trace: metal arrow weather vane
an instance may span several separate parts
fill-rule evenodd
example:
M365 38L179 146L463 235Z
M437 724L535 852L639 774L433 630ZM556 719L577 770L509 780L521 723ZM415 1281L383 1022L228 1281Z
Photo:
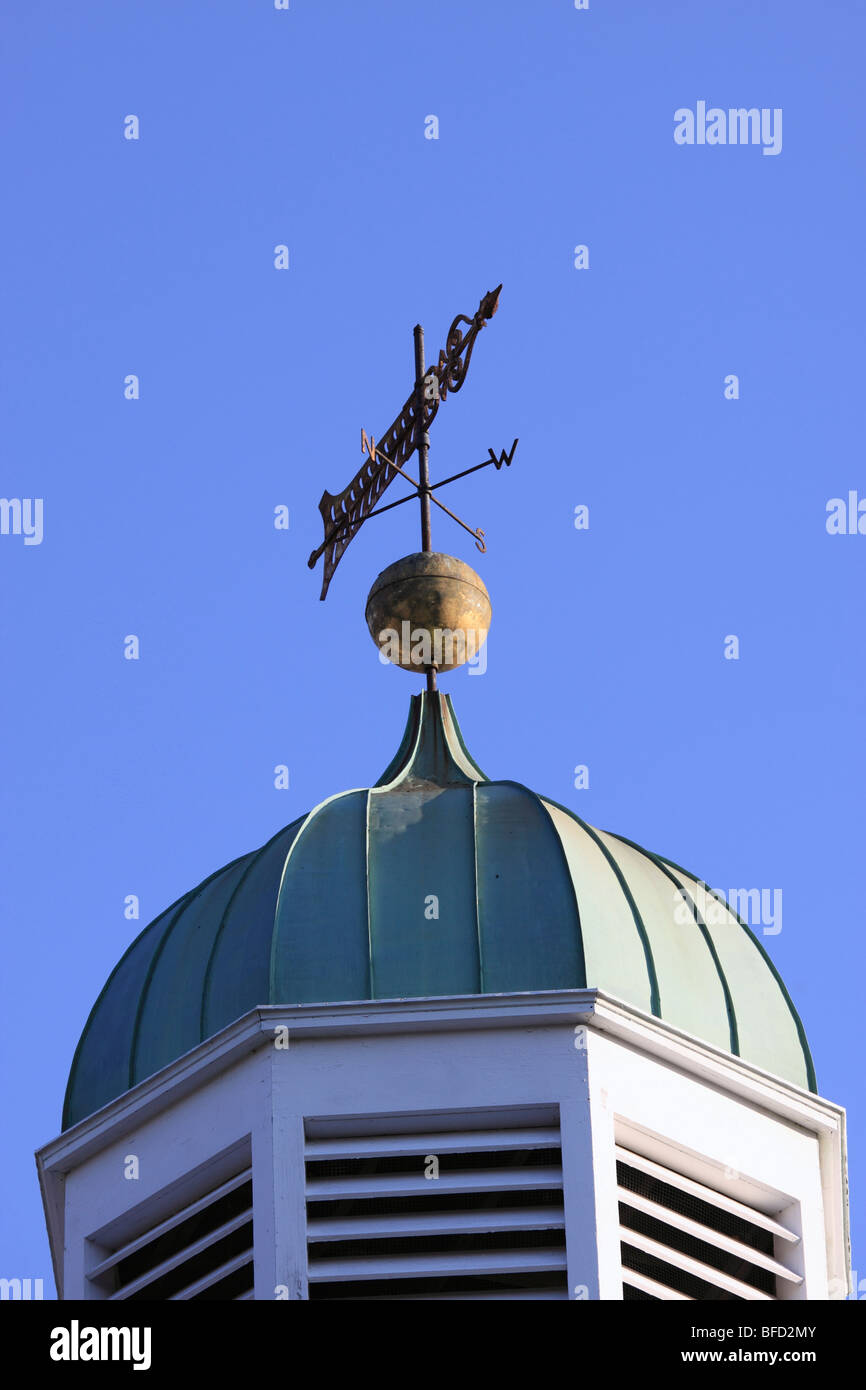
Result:
M345 549L366 519L419 497L421 512L422 551L431 552L431 500L474 537L478 551L485 552L484 530L471 528L432 495L434 490L487 466L510 466L518 440L514 440L510 451L496 456L491 448L488 459L431 485L428 466L429 428L448 392L457 392L464 382L477 335L497 310L501 285L483 297L473 318L460 314L453 320L437 365L425 370L423 329L417 324L414 331L416 385L402 409L378 443L362 429L362 450L369 458L339 496L324 492L318 506L324 521L324 541L310 556L308 564L311 569L324 554L323 582L320 597L323 601ZM413 492L380 508L375 505L398 473L411 484ZM418 453L419 476L417 481L404 470L414 451Z

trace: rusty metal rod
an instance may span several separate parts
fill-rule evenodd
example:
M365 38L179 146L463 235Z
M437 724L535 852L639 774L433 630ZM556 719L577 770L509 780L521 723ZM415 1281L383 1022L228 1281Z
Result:
M483 553L487 550L483 540L484 532L479 528L474 530L436 498L432 496L432 488L427 487L428 505L430 500L455 521L475 539L477 548ZM417 494L421 495L421 486L399 465L390 461L384 453L376 449L376 457L385 461L413 486L417 489ZM400 502L410 500L411 496L400 499ZM398 502L387 506L399 505Z
M489 458L484 461L438 482L430 485L430 494L445 485L498 462L495 458ZM417 490L391 503L386 504L367 513L365 520L379 515L416 498L419 494ZM334 539L339 535L336 530L329 535L328 539ZM386 459L386 455L376 452L380 458ZM404 473L403 476L410 482L409 475ZM436 498L431 499L436 502Z
M432 553L429 468L429 432L422 428L418 439L419 479L418 491L420 499L422 552ZM419 422L424 421L424 335L422 326L418 323L414 329L414 344L416 387L418 402L416 409ZM437 690L436 666L431 666L426 669L426 681L427 693L432 696Z
M422 551L428 553L432 552L431 529L429 466L429 431L422 429L419 436L418 448L419 464L419 490L421 510ZM414 339L416 388L418 395L417 418L422 423L424 416L424 334L422 325L417 324L414 329Z

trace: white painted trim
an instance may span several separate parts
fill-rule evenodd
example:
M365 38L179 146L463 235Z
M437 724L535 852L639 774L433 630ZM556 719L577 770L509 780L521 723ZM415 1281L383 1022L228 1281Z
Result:
M237 1063L247 1055L272 1043L275 1026L286 1026L294 1039L527 1028L586 1026L591 1033L604 1034L628 1048L817 1137L825 1208L834 1215L828 1224L828 1264L831 1278L849 1267L845 1151L845 1113L842 1108L596 989L260 1007L252 1011L44 1146L35 1154L59 1291L62 1297L62 1271L58 1270L55 1253L64 1249L64 1176L74 1168Z
M464 1029L468 1027L549 1026L583 1022L639 1047L641 1051L675 1063L679 1069L722 1085L725 1090L757 1102L775 1114L803 1123L812 1132L836 1130L845 1112L839 1106L698 1039L599 990L566 990L495 995L451 996L418 1000L385 1000L354 1003L259 1006L39 1149L37 1157L42 1164L66 1171L90 1151L101 1149L109 1132L114 1139L154 1111L177 1102L180 1096L271 1039L275 1025L283 1024L296 1036L406 1032Z

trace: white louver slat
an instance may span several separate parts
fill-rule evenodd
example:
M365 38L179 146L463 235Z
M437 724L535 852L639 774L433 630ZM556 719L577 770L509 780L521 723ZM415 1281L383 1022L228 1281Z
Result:
M564 1301L568 1299L567 1290L564 1285L561 1289L538 1289L530 1294L522 1291L511 1291L504 1289L497 1291L465 1291L458 1293L404 1293L370 1294L356 1293L349 1296L334 1294L332 1301L453 1301L457 1300L488 1301L524 1301L530 1298L536 1301Z
M628 1270L628 1282L631 1286L648 1294L655 1299L666 1301L676 1300L681 1301L695 1301L691 1296L656 1281L633 1270Z
M709 1240L719 1249L735 1255L796 1284L802 1283L801 1276L793 1272L780 1262L741 1242L725 1235L639 1194L620 1186L618 1190L620 1202L651 1216L699 1239Z
M89 1271L89 1280L110 1301L223 1299L232 1300L253 1297L253 1224L251 1168L246 1168L207 1191L194 1201L181 1204L169 1217L156 1221L147 1219L148 1209L143 1209L135 1235L123 1241ZM159 1195L158 1207L165 1211L165 1193Z
M308 1222L307 1237L309 1243L336 1240L374 1239L394 1236L415 1237L435 1234L450 1235L477 1231L562 1229L564 1224L563 1210L554 1207L540 1208L497 1209L492 1211L424 1212L387 1216L312 1219Z
M117 1300L129 1299L152 1284L157 1280L183 1266L215 1244L252 1221L252 1209L248 1208L239 1215L224 1223L208 1234L184 1247L170 1258L148 1269L146 1273L111 1294L111 1299Z
M440 1132L425 1124L423 1132L400 1132L400 1116L392 1119L393 1130L384 1133L308 1135L306 1148L308 1273L311 1299L557 1299L567 1297L565 1238L559 1125L529 1125L487 1115L491 1128L479 1128L478 1115L467 1116L465 1129L457 1128L453 1115Z
M242 1269L252 1259L252 1250L248 1249L217 1267L176 1293L170 1295L170 1300L192 1300L222 1281L228 1276Z
M638 1232L621 1226L620 1233L622 1241L662 1260L676 1268L706 1281L745 1300L771 1300L772 1296L728 1275L701 1261L689 1257L660 1242L651 1239ZM629 1276L626 1270L624 1280Z
M92 1281L98 1279L121 1262L187 1220L197 1215L222 1197L251 1181L251 1168L246 1168L238 1174L198 1200L185 1206L169 1217L151 1228L143 1235L122 1245L109 1256L91 1269L89 1276Z
M493 1130L468 1131L464 1133L435 1133L403 1135L378 1135L370 1137L344 1137L306 1140L306 1154L308 1159L357 1159L368 1156L417 1154L421 1148L429 1152L435 1143L437 1154L476 1152L505 1151L509 1149L558 1148L560 1141L559 1129L555 1127L534 1128L521 1128L513 1131Z
M368 1175L359 1174L356 1179L349 1176L333 1179L307 1180L306 1192L308 1201L342 1198L352 1200L408 1197L420 1195L430 1191L430 1181L423 1177L423 1155L418 1174ZM560 1167L546 1167L527 1171L490 1169L468 1172L443 1173L436 1181L438 1193L479 1194L496 1191L505 1193L529 1190L562 1190L562 1173Z
M616 1157L631 1167L667 1183L690 1195L709 1201L720 1210L742 1218L752 1225L757 1226L784 1240L795 1243L799 1241L799 1236L764 1213L677 1172L672 1169L618 1145L615 1149Z
M449 1276L457 1275L502 1274L566 1270L565 1250L503 1250L494 1252L484 1251L419 1254L399 1256L374 1255L343 1260L329 1260L327 1271L320 1267L310 1274L311 1279L328 1280L398 1278L426 1275Z
M794 1290L803 1284L802 1276L785 1262L800 1241L796 1233L771 1216L656 1161L616 1145L624 1298L772 1301L779 1297L777 1280ZM779 1193L779 1210L788 1203Z

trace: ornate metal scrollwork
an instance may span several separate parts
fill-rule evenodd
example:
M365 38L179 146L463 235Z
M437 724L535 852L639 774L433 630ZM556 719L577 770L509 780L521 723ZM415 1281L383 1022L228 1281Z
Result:
M457 392L465 379L477 334L487 321L496 313L502 284L493 291L489 292L482 298L478 310L472 319L460 314L453 321L448 332L445 349L440 351L437 373L443 400L448 391ZM469 325L469 330L464 335L459 326L462 322Z
M483 297L473 318L458 314L449 328L445 349L440 351L438 364L424 373L397 417L375 446L373 453L382 452L388 461L372 457L365 462L345 489L337 496L325 491L319 503L325 534L323 542L309 557L308 565L311 569L324 553L323 583L320 598L324 599L338 564L346 548L398 472L391 462L402 468L417 448L423 433L428 429L449 391L456 392L464 382L475 340L480 330L496 311L501 285ZM469 324L468 331L463 332L459 326Z

